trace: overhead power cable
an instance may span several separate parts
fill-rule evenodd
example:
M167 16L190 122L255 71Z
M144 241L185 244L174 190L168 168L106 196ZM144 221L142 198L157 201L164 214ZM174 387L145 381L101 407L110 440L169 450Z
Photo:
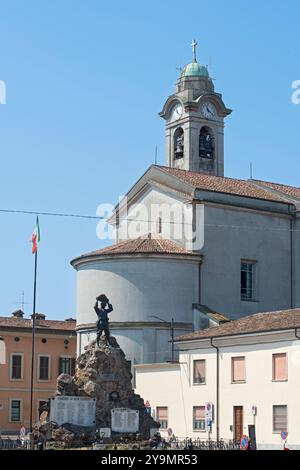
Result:
M90 219L95 219L99 220L100 219L104 219L104 217L98 216L87 215L77 214L65 213L45 212L34 211L22 210L4 209L0 209L0 212L5 213L15 213L31 215L40 215L47 216L66 217L81 218Z

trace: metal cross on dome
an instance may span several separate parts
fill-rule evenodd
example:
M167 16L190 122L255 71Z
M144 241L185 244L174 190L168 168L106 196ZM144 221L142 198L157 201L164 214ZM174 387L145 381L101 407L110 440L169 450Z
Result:
M193 52L193 60L196 61L196 48L198 44L196 40L194 38L191 45L192 46Z

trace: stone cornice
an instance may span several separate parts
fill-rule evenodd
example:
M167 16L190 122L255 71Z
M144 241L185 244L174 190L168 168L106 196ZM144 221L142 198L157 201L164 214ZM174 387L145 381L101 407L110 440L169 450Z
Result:
M147 321L128 321L124 322L109 322L110 329L116 329L120 328L124 329L141 328L150 328L171 329L171 322L165 323L159 321L155 322ZM174 329L184 329L193 331L193 327L192 323L184 322L174 322ZM80 324L76 326L76 331L87 330L96 330L96 323L87 323L85 324Z
M192 254L184 253L173 254L165 253L108 253L106 254L92 254L84 255L80 257L76 258L71 261L71 265L76 269L83 265L95 263L99 262L124 261L143 261L147 260L158 261L164 261L175 262L179 260L184 260L187 262L197 263L202 262L202 256L196 253L190 253Z

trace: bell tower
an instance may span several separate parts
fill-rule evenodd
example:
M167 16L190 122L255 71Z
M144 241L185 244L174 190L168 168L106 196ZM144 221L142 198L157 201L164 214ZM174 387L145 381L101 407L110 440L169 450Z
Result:
M193 61L183 68L177 81L175 93L168 98L159 114L166 121L166 144L167 166L176 168L205 173L218 176L224 176L224 118L229 115L232 111L226 107L222 99L222 95L214 91L214 85L206 67L197 62L196 55L197 43L194 39L191 45L193 50Z

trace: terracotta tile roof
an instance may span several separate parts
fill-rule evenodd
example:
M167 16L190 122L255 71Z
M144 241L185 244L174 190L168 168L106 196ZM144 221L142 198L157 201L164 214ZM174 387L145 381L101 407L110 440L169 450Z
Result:
M255 183L261 184L263 186L271 189L272 190L282 193L284 195L291 196L289 197L300 199L300 188L282 184L265 181L259 180L252 180L254 184Z
M218 326L180 336L175 338L175 341L192 340L216 337L220 337L243 334L250 333L255 333L267 331L286 329L300 328L300 308L288 310L260 313L252 315L222 324Z
M254 183L254 180L244 180L218 176L213 176L202 173L183 170L161 166L156 166L161 170L174 176L194 187L196 189L201 189L216 192L224 193L253 198L286 203L290 202L284 196L284 190L282 195L268 190L268 188L263 188ZM292 188L293 189L300 192L300 189Z
M68 321L46 320L36 320L36 329L59 330L66 330L70 331L75 330L76 325L76 321ZM25 328L32 329L32 320L28 319L12 317L0 317L0 328Z
M191 251L186 250L178 244L159 235L155 234L146 234L148 235L137 237L139 238L126 240L104 248L79 256L82 257L97 255L129 254L139 254L143 253L154 254L169 254L196 255Z

